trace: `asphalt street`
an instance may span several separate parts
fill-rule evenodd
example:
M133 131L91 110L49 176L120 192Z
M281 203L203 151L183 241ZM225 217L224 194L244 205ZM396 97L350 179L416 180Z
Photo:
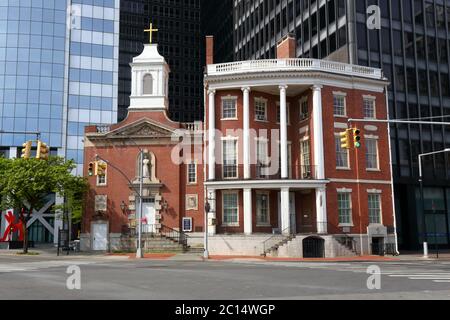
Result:
M364 300L379 299L450 299L450 261L376 262L369 263L355 262L339 262L335 263L311 262L217 261L206 262L198 261L172 261L136 260L123 257L34 257L0 256L0 299L162 299L179 300L254 299L258 300L271 299L360 299ZM370 290L367 286L367 280L372 275L367 273L367 268L373 265L379 266L381 273L381 288ZM81 289L69 290L66 281L72 274L67 273L69 266L79 266Z

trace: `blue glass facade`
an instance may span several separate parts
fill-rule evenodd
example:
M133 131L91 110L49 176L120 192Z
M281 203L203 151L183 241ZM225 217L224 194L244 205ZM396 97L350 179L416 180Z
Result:
M0 130L9 131L41 131L41 138L53 148L58 148L59 154L64 155L80 164L80 168L83 161L83 151L82 139L85 126L89 124L108 124L117 122L118 45L120 0L0 0ZM0 147L19 147L25 141L36 137L12 133L0 134Z
M41 131L43 140L48 142L53 147L63 147L63 123L66 28L66 5L64 1L0 0L0 107L1 129L7 131ZM25 140L34 138L34 136L27 137L22 134L0 134L0 146L20 146Z

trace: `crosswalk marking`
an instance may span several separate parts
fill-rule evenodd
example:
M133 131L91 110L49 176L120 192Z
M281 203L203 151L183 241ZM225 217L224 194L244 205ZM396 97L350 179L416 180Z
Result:
M69 266L72 265L79 265L77 266L84 265L95 264L95 261L79 260L71 260L69 261L42 261L32 262L18 263L4 264L0 264L0 273L6 273L26 271L33 271L52 268Z

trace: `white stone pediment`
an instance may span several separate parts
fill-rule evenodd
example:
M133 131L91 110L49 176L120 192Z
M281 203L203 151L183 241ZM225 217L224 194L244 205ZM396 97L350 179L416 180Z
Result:
M112 131L106 134L106 138L123 138L127 137L140 138L153 138L170 137L175 133L175 129L166 126L160 123L153 121L149 119L143 119Z

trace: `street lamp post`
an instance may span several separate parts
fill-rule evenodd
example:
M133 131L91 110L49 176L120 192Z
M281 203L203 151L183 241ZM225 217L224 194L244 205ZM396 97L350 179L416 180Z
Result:
M211 203L210 205L209 201L214 201L216 200L212 198L208 196L207 196L205 204L205 209L204 224L205 228L204 235L204 256L203 254L204 259L208 259L209 258L208 241L208 217L209 213L211 210Z
M143 258L142 247L142 219L143 201L142 197L143 189L143 163L144 157L143 150L140 150L140 155L139 160L140 158L139 181L139 200L138 231L138 247L136 253L136 258Z
M422 212L423 220L422 218L424 236L423 249L424 253L423 257L428 259L428 240L426 228L425 208L424 201L424 195L423 180L422 159L424 157L443 153L450 152L450 148L447 148L447 149L439 151L421 154L418 156L419 174L420 191L421 197L421 202ZM435 232L436 234L436 229Z

